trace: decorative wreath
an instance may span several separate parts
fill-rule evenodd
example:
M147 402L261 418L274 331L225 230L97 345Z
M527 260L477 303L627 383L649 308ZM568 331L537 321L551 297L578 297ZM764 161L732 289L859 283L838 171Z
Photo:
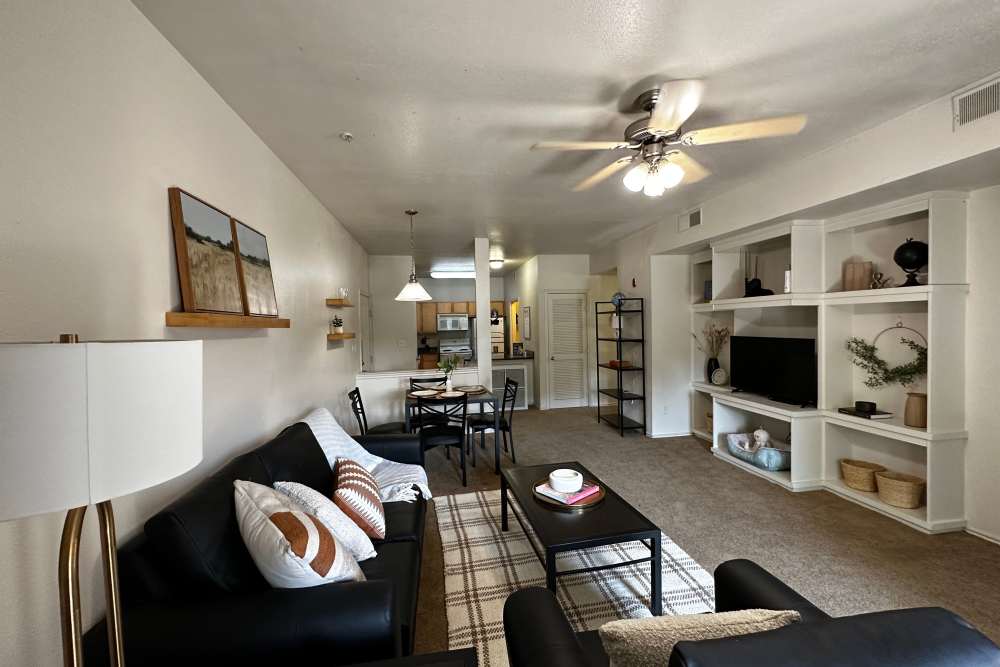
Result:
M877 388L897 383L906 386L913 384L927 373L927 354L926 339L918 332L897 322L897 326L882 330L871 344L861 338L853 337L847 341L846 347L853 356L853 363L869 374L864 384L871 388ZM914 332L924 340L924 346L913 340L901 337L900 343L909 348L917 355L913 361L898 366L890 367L887 362L878 356L877 341L882 334L897 329L907 329Z

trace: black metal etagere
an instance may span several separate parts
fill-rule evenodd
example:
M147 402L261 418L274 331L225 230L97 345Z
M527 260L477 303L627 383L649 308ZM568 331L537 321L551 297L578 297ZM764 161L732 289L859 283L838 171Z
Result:
M604 337L600 335L599 327L595 327L598 372L597 377L597 389L599 394L615 399L617 408L614 414L601 414L600 399L597 406L597 419L617 428L623 438L625 430L645 430L645 399L646 387L644 367L644 302L642 298L624 298L619 306L610 301L600 301L595 303L595 323L600 316L617 314L619 318L619 327L615 337ZM630 365L623 368L623 344L639 344L639 362L637 366ZM636 393L625 390L623 381L627 374L639 372L642 383L641 393ZM624 415L625 402L637 401L642 403L642 421L637 421ZM602 362L601 343L614 343L617 365L611 365L610 360ZM622 331L635 329L627 325L625 317L639 317L639 338L622 337ZM617 383L614 387L601 388L601 368L615 371Z

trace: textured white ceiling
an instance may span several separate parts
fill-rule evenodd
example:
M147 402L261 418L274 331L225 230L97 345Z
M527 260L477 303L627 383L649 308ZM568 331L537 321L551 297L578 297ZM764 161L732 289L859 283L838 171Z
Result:
M473 236L490 235L515 259L546 252L588 252L631 231L656 222L781 161L813 152L1000 69L1000 3L995 0L928 1L786 0L593 0L452 0L405 2L398 0L134 0L138 7L372 254L409 253L405 208L416 207L418 258L424 269L436 258L471 258ZM808 127L797 137L689 149L714 175L695 186L681 187L656 200L625 191L616 177L585 193L570 193L572 184L613 160L612 154L549 154L527 150L540 139L617 139L635 115L621 112L650 81L693 77L707 81L705 101L686 128L801 111L810 115ZM350 145L337 138L345 130L355 135Z

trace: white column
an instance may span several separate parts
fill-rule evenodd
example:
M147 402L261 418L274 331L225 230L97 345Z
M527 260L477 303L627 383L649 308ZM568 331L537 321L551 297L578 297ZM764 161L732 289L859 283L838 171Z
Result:
M476 340L472 343L475 345L480 384L492 388L492 364L490 322L490 300L491 294L490 283L489 252L490 244L488 238L475 238L476 305Z

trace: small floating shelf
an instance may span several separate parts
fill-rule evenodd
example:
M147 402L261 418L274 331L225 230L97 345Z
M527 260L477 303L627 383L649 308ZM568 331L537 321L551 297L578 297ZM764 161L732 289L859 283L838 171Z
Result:
M352 339L356 337L356 333L345 333L338 334L327 334L327 341L331 342Z
M336 308L349 308L355 306L346 299L334 298L327 298L326 301L326 306Z
M290 320L282 318L202 312L188 312L166 311L165 316L166 327L236 328L290 328Z

